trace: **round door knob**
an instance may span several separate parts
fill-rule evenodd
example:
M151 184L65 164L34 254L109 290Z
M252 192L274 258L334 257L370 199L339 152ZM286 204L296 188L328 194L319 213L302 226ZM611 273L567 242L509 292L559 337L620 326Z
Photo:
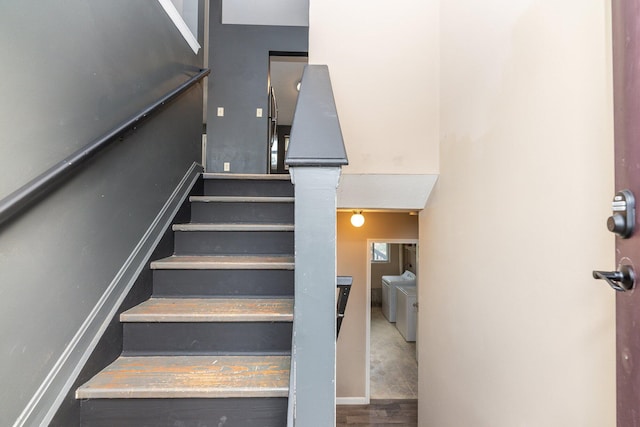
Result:
M615 213L607 219L607 227L609 231L617 234L621 235L625 234L627 230L626 225L626 220L624 216L619 213Z

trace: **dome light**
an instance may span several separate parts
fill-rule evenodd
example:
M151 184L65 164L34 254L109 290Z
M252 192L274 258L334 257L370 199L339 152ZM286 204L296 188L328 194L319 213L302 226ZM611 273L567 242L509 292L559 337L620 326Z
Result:
M365 219L363 215L362 216L362 211L354 211L354 212L351 218L351 223L354 227L358 227L358 228L364 225L365 221Z

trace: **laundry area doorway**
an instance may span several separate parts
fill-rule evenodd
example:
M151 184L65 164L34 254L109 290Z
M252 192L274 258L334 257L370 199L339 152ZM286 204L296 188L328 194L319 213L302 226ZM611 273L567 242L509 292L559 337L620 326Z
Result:
M368 310L367 347L368 359L367 374L369 399L417 399L418 385L417 342L418 306L417 302L418 284L418 240L367 240L368 256L367 280L369 285L367 306Z

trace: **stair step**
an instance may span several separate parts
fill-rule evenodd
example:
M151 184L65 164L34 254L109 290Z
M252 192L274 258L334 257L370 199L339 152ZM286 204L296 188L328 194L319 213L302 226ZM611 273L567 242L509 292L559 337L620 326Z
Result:
M123 356L231 355L291 355L292 327L292 322L254 322L245 321L241 322L123 322Z
M215 196L274 196L278 197L294 195L294 186L289 175L285 175L229 174L204 174L204 195Z
M293 320L293 299L233 298L152 298L128 310L120 315L120 321L125 322L255 322L259 321L270 322L289 322Z
M287 425L287 398L258 398L194 399L155 399L151 398L141 399L86 399L81 401L82 415L80 426L103 427L174 427L178 426L187 427L281 427Z
M151 269L254 269L263 269L290 270L294 269L294 258L291 256L177 256L175 255L151 262Z
M196 223L241 223L292 224L294 220L294 197L259 197L215 196L191 196L191 222Z
M80 424L97 427L186 426L214 426L277 427L286 425L292 348L294 275L294 238L295 188L289 175L237 174L205 174L195 190L189 200L190 204L178 218L190 223L173 225L172 243L175 255L154 261L149 265L153 271L153 297L121 314L122 338L122 356L75 391L80 403Z
M189 202L211 203L215 202L224 203L292 203L295 201L295 197L282 196L189 196Z
M150 357L121 357L77 390L75 398L82 399L155 398L189 398L284 397L288 396L290 356L152 356Z
M249 297L292 297L294 292L294 270L288 270L162 270L158 269L153 271L153 295L157 297L220 297L235 298L244 296Z
M194 231L255 231L294 231L294 224L259 224L237 223L217 224L219 223L187 223L185 224L174 224L172 227L173 231L181 231L185 232Z
M289 174L242 174L220 173L203 173L203 179L226 179L259 180L264 180L268 181L271 180L278 181L283 180L288 181L292 180Z
M223 230L197 230L193 229L188 231L175 231L174 238L174 255L218 255L222 256L237 255L256 256L260 255L273 256L277 255L285 256L294 254L294 230Z

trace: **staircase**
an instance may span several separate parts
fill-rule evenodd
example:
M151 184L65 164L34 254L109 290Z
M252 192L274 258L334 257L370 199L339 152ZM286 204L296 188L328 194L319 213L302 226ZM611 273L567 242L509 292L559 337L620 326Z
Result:
M123 325L123 353L117 360L76 391L76 397L81 400L81 426L210 426L217 427L286 426L292 327L294 277L293 188L288 175L250 175L204 174L204 196L190 196L191 223L174 225L174 255L153 262L153 294L149 300L123 313L120 318Z

